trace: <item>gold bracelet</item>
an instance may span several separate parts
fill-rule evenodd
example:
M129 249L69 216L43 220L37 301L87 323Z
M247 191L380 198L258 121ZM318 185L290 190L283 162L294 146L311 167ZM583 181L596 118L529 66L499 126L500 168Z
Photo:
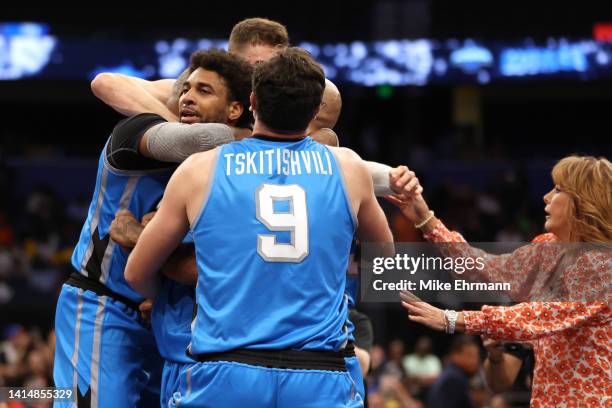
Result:
M434 216L435 215L433 210L431 210L430 209L429 214L424 220L417 224L414 224L414 227L418 229L419 229L426 225Z

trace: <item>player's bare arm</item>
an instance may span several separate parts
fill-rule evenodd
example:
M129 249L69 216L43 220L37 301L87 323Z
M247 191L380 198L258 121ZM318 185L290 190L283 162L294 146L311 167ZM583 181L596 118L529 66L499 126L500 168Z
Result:
M173 87L176 80L170 79L166 79L155 81L149 81L138 78L116 73L101 73L96 76L91 84L91 89L95 96L120 113L127 116L147 112L157 113L165 119L169 121L178 121L177 112L169 108L167 102L173 97Z
M360 183L362 188L363 200L358 211L357 216L359 224L357 231L357 235L362 242L393 243L393 237L388 224L387 219L374 194L373 186L364 162L359 162L356 167L359 171L355 172L364 180Z
M148 298L154 298L157 293L159 281L157 272L182 240L189 229L190 223L194 221L200 209L204 195L210 181L207 175L211 173L217 151L215 150L194 155L181 164L170 179L156 215L149 223L142 233L134 249L130 255L125 271L126 281L141 295Z
M370 174L365 163L356 153L349 149L345 148L330 148L337 158L342 170L345 182L354 212L357 216L358 224L357 236L364 242L370 242L393 243L393 238L384 213L377 200L374 194L374 188Z

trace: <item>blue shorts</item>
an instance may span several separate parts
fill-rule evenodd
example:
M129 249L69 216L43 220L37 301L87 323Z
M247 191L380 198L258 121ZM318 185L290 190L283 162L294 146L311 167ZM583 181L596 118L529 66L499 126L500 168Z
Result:
M190 364L174 362L166 360L164 364L162 375L160 397L161 407L174 407L174 400L180 398L180 374L196 362L188 363Z
M63 285L57 304L55 324L56 334L56 348L53 374L55 386L71 388L76 396L77 407L125 408L158 406L160 399L159 391L161 379L162 360L157 351L152 333L140 321L138 312L120 302L106 296L99 296L93 292L68 285ZM73 402L54 403L54 407L73 407Z
M214 361L216 362L197 362L181 372L179 390L170 406L183 408L196 407L216 407L283 408L287 407L306 408L363 407L363 400L355 393L355 386L349 372L314 370L269 368L234 362Z
M357 395L361 400L361 401L365 401L365 386L361 368L358 358L355 356L351 357L345 357L345 362L347 370L351 377L355 385L355 391Z

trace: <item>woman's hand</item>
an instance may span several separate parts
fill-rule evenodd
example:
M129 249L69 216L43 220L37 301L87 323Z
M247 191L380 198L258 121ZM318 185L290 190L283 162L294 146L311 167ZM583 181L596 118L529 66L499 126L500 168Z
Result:
M429 304L423 301L409 291L402 291L400 294L402 306L408 310L410 320L424 325L438 331L446 331L447 322L444 311ZM465 322L463 312L458 312L455 324L455 332L461 332L465 331Z
M427 326L438 331L445 331L446 323L443 310L437 308L421 300L413 294L403 290L400 294L402 306L408 310L408 316L410 320Z

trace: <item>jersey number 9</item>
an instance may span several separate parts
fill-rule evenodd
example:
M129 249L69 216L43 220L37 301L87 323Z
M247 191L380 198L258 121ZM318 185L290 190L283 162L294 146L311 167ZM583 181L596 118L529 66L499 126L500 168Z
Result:
M277 243L277 236L272 234L258 234L257 239L257 252L266 262L288 262L299 263L307 256L309 251L308 220L305 191L300 185L285 185L262 184L256 191L255 198L257 219L271 231L290 231L291 243ZM289 203L289 212L274 212L274 202L284 201Z

